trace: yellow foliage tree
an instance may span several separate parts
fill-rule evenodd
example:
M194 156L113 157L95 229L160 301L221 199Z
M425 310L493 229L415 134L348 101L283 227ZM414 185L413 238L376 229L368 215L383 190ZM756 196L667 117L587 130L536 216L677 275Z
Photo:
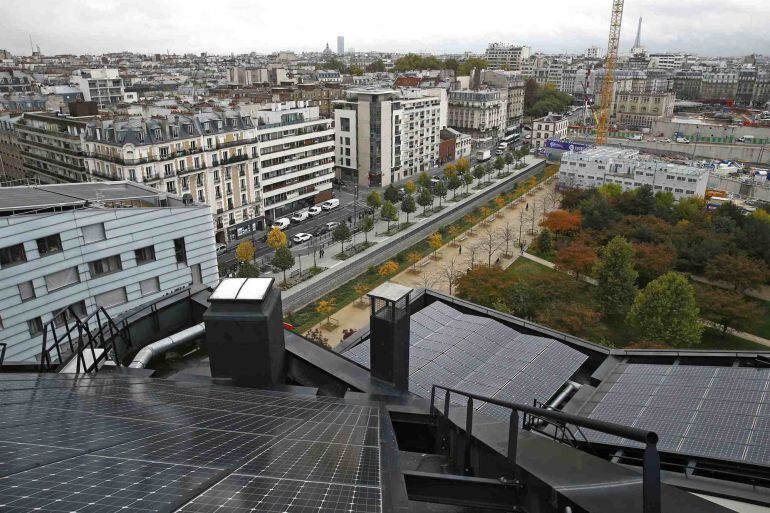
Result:
M355 293L359 296L359 299L362 303L364 300L365 294L369 291L369 287L366 283L360 282L354 286Z
M268 234L266 242L268 246L275 250L287 246L287 241L286 234L281 230L277 227L273 227Z
M480 213L482 220L485 220L490 216L491 212L490 208L486 206L482 206L480 209Z
M421 260L422 256L420 253L416 252L412 252L407 255L407 261L412 267L412 271L415 272L417 271L416 266L417 263Z
M236 248L235 252L235 256L238 261L242 263L249 262L253 260L255 249L253 245L250 241L247 240L240 243Z
M455 238L459 235L460 231L458 227L454 225L450 225L450 226L447 231L447 233L453 244L455 243Z
M407 193L412 194L414 193L416 189L416 185L413 181L409 180L404 185L404 189L405 189Z
M457 171L456 165L453 163L448 163L444 168L444 172L445 176L449 176L456 173Z
M504 195L499 195L494 199L494 203L495 205L498 210L502 209L505 205L506 203L506 199L502 196Z
M336 298L333 297L326 300L319 300L316 304L316 312L326 317L326 324L329 325L330 323L330 315L334 312L336 305Z
M378 275L382 277L386 277L390 276L394 274L398 271L398 264L391 260L389 260L381 265L378 269Z
M455 168L457 172L463 174L467 172L470 168L470 163L468 159L464 157L459 158L455 163Z
M464 221L471 226L469 228L468 230L469 234L473 235L474 231L473 233L474 226L477 222L477 217L473 214L469 214L464 217Z
M435 232L427 238L428 245L431 247L433 253L434 259L436 255L436 251L443 245L443 240L442 236L439 232Z

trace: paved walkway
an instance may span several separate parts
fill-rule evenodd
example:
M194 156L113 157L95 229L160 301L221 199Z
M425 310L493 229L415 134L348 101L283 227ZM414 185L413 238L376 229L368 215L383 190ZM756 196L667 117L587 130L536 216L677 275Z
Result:
M552 262L527 252L524 252L521 256L546 267L556 270L556 264ZM587 283L594 285L598 284L597 280L589 276L582 276L581 279ZM567 274L574 276L572 272L567 271Z
M543 211L543 203L549 211L557 208L558 198L555 192L556 181L554 176L548 183L540 185L513 204L500 210L498 215L491 215L488 222L482 222L459 236L455 243L449 242L439 249L435 258L429 255L418 262L414 269L410 267L392 278L391 281L414 288L428 288L449 294L449 276L453 276L455 280L474 264L493 262L504 268L510 265L519 255L518 245L519 229L521 224L522 239L525 246L532 241L533 235L526 232L533 226L531 214L535 212L534 227L538 230ZM350 329L357 330L367 325L369 321L368 301L357 301L345 306L332 316L340 325L329 331L323 328L321 323L313 328L320 328L333 347L342 340L343 330ZM512 235L509 244L509 254L505 255L505 242L501 232L507 228ZM492 252L490 257L489 246L490 234L492 242ZM453 286L451 293L456 293Z

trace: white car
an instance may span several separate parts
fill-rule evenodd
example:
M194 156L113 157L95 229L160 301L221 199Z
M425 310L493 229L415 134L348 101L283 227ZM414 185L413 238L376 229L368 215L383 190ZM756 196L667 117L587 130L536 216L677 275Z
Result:
M313 217L322 213L323 209L319 206L313 206L308 209L307 213L311 216Z
M320 207L324 210L331 210L339 206L340 204L340 200L335 198L323 202Z
M226 253L227 251L227 245L222 243L216 245L216 254L218 255L222 255Z
M286 218L280 218L275 220L273 224L272 223L271 228L275 228L276 227L281 230L285 230L291 223L290 219Z
M298 233L293 236L292 240L293 242L298 244L303 243L309 241L312 237L312 235L308 233Z
M503 153L504 153L502 149L498 149L495 151L495 155L499 155L497 156L503 155Z
M309 212L307 211L300 211L291 216L290 220L295 223L299 223L299 222L307 220L309 217Z

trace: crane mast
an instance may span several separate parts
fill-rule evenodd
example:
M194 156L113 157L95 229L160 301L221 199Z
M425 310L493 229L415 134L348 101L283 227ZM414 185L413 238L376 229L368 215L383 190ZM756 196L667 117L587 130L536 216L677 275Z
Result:
M607 52L605 64L605 73L602 83L599 110L599 114L597 119L596 142L598 145L605 144L608 136L610 109L613 97L614 72L617 64L619 41L620 37L624 0L613 0L612 13L611 18Z

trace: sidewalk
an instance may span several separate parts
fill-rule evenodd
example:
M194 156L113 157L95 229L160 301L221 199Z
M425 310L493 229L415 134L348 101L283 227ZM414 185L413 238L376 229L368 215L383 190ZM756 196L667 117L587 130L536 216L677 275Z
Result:
M556 264L532 254L526 252L522 254L523 257L546 267L556 270ZM597 285L598 281L592 277L586 276L582 276L582 280L592 285ZM572 275L571 271L566 273Z
M471 264L470 260L486 265L489 259L488 252L481 252L478 247L488 230L493 233L498 232L508 224L515 228L515 234L517 239L520 215L536 210L535 224L536 230L542 217L542 202L546 199L550 211L556 182L555 178L544 185L540 185L532 192L522 197L512 208L504 207L500 212L500 217L493 215L488 224L480 223L473 228L473 236L467 231L459 236L456 245L450 242L441 247L437 252L436 259L430 254L417 263L414 270L410 267L393 277L390 281L414 288L428 288L449 294L448 274L464 274ZM341 309L332 316L340 323L331 331L321 328L322 322L312 328L320 328L333 347L342 340L343 330L350 329L357 330L367 325L369 321L368 301L357 300ZM499 260L499 265L504 268L510 265L520 254L516 241L512 240L509 245L509 256L504 255L505 246L504 242L492 252L491 260L493 264ZM526 227L522 233L523 244L528 245L534 237L526 233ZM458 241L464 234L465 240ZM501 243L498 236L495 243ZM529 203L529 210L525 207ZM452 293L456 293L453 286Z

